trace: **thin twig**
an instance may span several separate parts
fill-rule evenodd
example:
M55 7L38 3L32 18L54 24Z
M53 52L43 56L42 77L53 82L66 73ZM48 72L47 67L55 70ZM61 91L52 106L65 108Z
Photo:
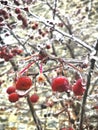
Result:
M55 12L55 14L60 20L68 30L69 34L72 35L71 25L67 16L65 21L59 14ZM72 58L76 58L75 57L73 50L70 45L71 41L71 38L70 40L69 38L68 43L66 43L66 45L69 50L70 54ZM47 6L48 5L50 9L54 10L51 5L47 2ZM65 23L66 20L67 23Z
M80 117L80 121L79 130L83 130L83 120L85 119L83 119L85 111L85 106L88 93L88 91L90 87L91 78L94 68L96 59L95 61L95 59L91 59L91 63L90 68L88 73L87 80L86 88L83 98L81 110ZM96 48L95 46L96 54L94 55L97 55L98 51L98 41L97 39Z
M48 20L49 21L50 20L44 19L46 18L39 17L34 14L30 11L29 12L29 16L34 17L39 21L37 22L40 22L51 28L53 28L54 30L55 31L56 31L64 36L69 38L74 41L75 44L79 44L83 47L90 51L94 51L94 48L89 45L78 38L74 36L63 31L62 31L56 27L54 28L53 27L53 25L49 24Z
M56 12L57 4L57 0L54 0L54 5L53 14L53 18L55 21Z
M33 105L30 100L29 95L27 96L27 100L31 113L37 128L37 130L42 130L41 122L40 121L37 115L36 116L36 112L33 106Z
M4 28L6 29L11 33L9 34L13 34L12 35L18 42L18 44L22 46L27 53L28 53L27 49L24 45L19 39L18 37L17 39L17 36L15 34L10 28L6 27Z
M89 7L88 13L88 17L90 17L92 10L93 4L93 0L89 0L89 2L88 9Z

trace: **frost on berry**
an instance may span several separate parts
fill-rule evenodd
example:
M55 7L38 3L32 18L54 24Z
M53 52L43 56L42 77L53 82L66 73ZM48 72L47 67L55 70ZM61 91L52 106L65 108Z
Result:
M16 89L19 90L28 90L32 85L32 81L30 77L26 76L22 76L18 78L16 82Z
M82 79L78 79L74 85L73 85L72 89L73 93L77 96L82 96L84 93L85 89L82 82Z
M16 92L12 92L14 93L9 94L8 98L10 102L15 102L19 100L19 96Z
M66 92L71 89L70 88L69 82L67 78L63 76L59 76L55 78L52 80L51 86L53 91L62 92L66 91L64 92Z
M16 91L16 90L15 86L11 86L7 88L6 92L9 94L10 94Z
M31 94L30 100L33 104L34 103L38 102L39 98L39 97L36 93L32 95Z

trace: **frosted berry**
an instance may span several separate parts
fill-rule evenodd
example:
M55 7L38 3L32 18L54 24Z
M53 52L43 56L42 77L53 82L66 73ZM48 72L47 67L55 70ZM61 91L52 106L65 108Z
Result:
M69 130L73 130L73 128L71 127L69 128L67 129Z
M28 12L29 11L28 7L24 7L24 10Z
M46 103L48 107L52 108L54 104L54 102L53 101L49 101Z
M6 19L10 18L9 17L9 15L7 14L2 16Z
M27 27L28 25L27 20L25 19L22 20L23 27Z
M96 105L91 108L93 109L97 109L98 111L98 105Z
M0 22L3 22L4 18L3 20L3 17L0 17Z
M46 49L50 49L51 47L48 43L46 46Z
M58 23L58 26L62 28L64 25L63 23Z
M67 128L65 127L60 129L61 130L73 130L73 128L71 127Z
M16 82L16 89L19 90L28 90L32 85L32 81L30 77L26 76L21 76L23 77L19 77Z
M69 82L67 78L63 76L58 76L60 77L57 77L53 79L51 84L52 88L53 91L62 92L66 91L67 92L70 88Z
M3 16L7 14L8 13L4 10L2 9L1 8L0 13L1 11Z
M21 12L19 8L16 8L15 11L16 14L19 14Z
M8 98L10 102L15 102L19 100L19 95L15 92L13 93L11 93Z
M22 14L18 14L17 19L20 20L24 20L24 16L23 18Z
M10 94L16 91L16 88L13 86L11 86L7 88L6 92L9 94Z
M68 130L65 128L66 127L59 129L61 130Z
M22 53L24 51L20 49L16 47L16 48L11 49L11 52L15 57L17 53L18 55Z
M34 30L38 28L38 23L34 23L32 26L33 31Z
M39 99L39 97L36 93L34 94L30 97L30 101L33 103L36 103Z
M72 89L75 95L78 96L82 96L84 93L85 89L82 83L82 79L78 79L74 85L73 85Z

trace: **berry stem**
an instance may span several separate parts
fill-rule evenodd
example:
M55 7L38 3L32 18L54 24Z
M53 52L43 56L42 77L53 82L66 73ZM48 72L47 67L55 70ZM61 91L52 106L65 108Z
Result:
M32 103L31 103L29 95L27 95L27 100L31 113L37 128L37 130L42 130L41 122L40 121L37 115Z
M43 67L41 62L40 67L40 73L43 73Z
M24 68L19 72L19 75L21 75L27 70L31 67L31 65L35 63L34 61L30 63Z

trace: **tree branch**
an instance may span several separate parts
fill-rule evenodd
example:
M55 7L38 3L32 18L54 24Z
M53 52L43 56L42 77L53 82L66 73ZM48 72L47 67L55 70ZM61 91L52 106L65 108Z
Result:
M27 100L31 113L37 128L37 130L42 130L41 122L40 121L37 115L36 114L35 110L33 106L33 105L30 100L29 95L27 95Z
M91 63L90 68L88 73L87 80L86 88L83 98L81 111L80 116L80 123L79 130L83 130L83 118L85 113L85 109L86 101L88 95L88 91L90 87L91 78L94 68L96 60L95 59L91 59ZM98 51L98 39L95 47L96 52L95 57L97 55Z

